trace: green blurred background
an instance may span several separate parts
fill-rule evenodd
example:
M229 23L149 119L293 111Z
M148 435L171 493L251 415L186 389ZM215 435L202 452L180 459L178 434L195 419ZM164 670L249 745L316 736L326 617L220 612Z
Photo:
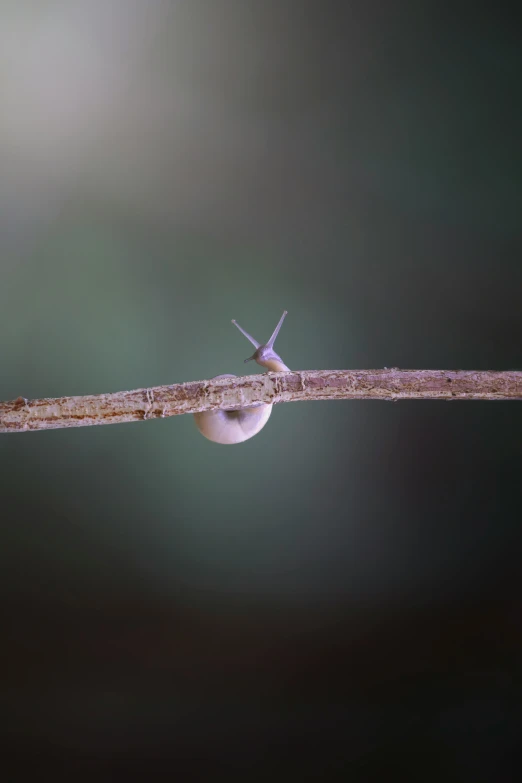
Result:
M4 2L0 2L0 399L101 393L242 372L251 348L229 321L234 318L259 339L267 339L284 308L290 311L276 345L285 362L294 369L409 367L415 368L513 369L522 367L522 178L520 90L522 58L518 31L509 14L428 2L256 2L252 0L65 0ZM4 758L16 763L65 761L95 769L191 770L236 771L247 780L292 770L322 776L344 768L364 778L390 770L425 780L511 780L518 739L522 642L520 561L522 404L382 403L357 401L278 405L261 434L238 447L221 447L200 437L190 416L141 423L0 437L2 641L2 703L6 721Z

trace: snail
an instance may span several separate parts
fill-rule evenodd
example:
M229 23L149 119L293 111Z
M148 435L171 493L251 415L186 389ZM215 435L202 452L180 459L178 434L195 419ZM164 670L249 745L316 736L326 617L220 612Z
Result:
M197 428L208 439L219 444L233 444L240 443L254 436L265 426L272 412L272 404L259 403L243 409L218 410L195 413L194 417ZM248 362L254 360L261 366L272 372L279 372L290 371L281 358L274 350L274 344L287 313L285 309L269 341L263 345L256 340L234 320L231 321L249 341L253 344L256 349L253 355L243 361ZM213 380L226 377L237 377L232 374L217 375Z

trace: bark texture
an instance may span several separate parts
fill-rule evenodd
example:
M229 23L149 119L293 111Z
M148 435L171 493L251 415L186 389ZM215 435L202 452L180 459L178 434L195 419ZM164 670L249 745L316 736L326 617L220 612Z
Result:
M317 370L262 374L198 381L105 394L30 400L20 396L14 401L0 402L0 433L120 423L218 409L235 409L247 407L255 403L279 403L296 401L366 399L394 401L403 400L522 400L522 371L487 371L403 370L394 368L379 370Z

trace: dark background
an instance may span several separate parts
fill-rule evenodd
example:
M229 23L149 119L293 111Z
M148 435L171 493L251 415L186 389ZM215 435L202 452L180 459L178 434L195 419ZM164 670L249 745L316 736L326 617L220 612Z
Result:
M289 312L277 348L294 369L407 367L413 368L510 369L522 368L522 177L520 92L522 57L517 22L498 5L429 3L79 0L34 2L1 2L0 51L0 399L91 394L242 372L251 348L229 322L234 317L260 340L267 338L285 307ZM522 721L521 531L522 403L351 402L280 405L258 437L235 447L216 446L198 435L191 416L105 427L0 436L1 691L3 762L21 774L23 766L146 775L166 769L174 778L236 772L242 780L342 776L369 781L390 774L416 780L514 781Z

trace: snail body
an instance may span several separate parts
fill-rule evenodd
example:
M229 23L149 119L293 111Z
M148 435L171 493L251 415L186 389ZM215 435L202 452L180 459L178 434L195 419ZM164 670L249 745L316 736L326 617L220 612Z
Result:
M265 426L272 412L272 404L259 403L242 409L207 411L194 414L195 424L203 436L214 442L229 445L242 442L254 436ZM253 345L256 349L253 355L244 361L245 363L253 360L270 372L279 372L290 371L281 358L274 350L274 344L287 313L285 310L272 335L266 344L259 343L234 320L232 322ZM237 377L232 374L216 375L214 379L226 377Z

